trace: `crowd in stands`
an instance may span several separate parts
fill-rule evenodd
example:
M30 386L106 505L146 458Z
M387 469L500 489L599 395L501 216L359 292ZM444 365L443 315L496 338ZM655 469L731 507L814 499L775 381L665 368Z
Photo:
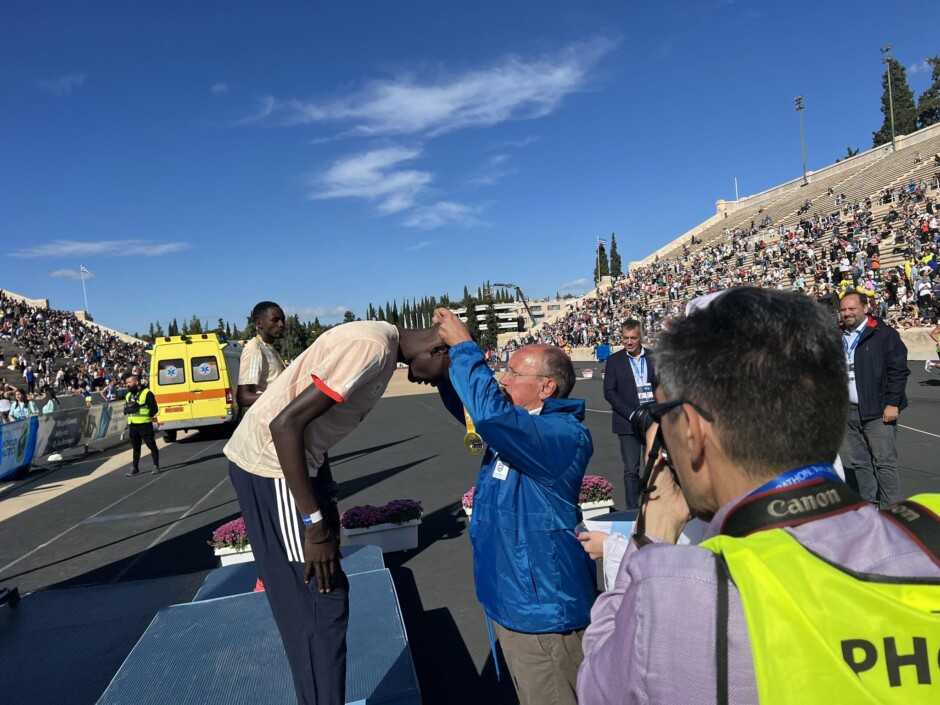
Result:
M891 206L875 218L871 198L850 203L843 193L833 197L832 208L811 215L811 204L805 204L797 213L798 220L790 226L776 225L761 209L747 227L727 228L719 240L694 249L702 241L693 239L675 257L658 258L611 283L611 287L574 304L561 319L545 324L511 341L497 352L501 356L526 344L541 343L569 347L594 347L603 342L615 343L620 321L633 317L643 322L646 342L652 342L671 318L682 314L689 299L731 287L745 285L799 291L830 304L849 289L864 290L872 300L876 314L894 327L904 328L935 323L940 303L938 264L940 206L937 202L937 181L916 183L880 193L879 204ZM881 267L885 254L904 262L895 267Z
M0 291L0 396L3 400L0 417L8 401L13 401L18 390L29 404L38 399L39 407L55 410L56 395L71 394L87 397L106 389L112 380L120 384L130 374L146 374L147 362L144 343L129 343L94 325L80 320L71 312L31 306Z

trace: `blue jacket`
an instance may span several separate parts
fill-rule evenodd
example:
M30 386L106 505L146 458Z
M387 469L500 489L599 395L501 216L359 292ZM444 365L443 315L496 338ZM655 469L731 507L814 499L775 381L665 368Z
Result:
M444 403L461 423L465 422L461 405L466 407L487 447L476 486L470 531L477 596L487 615L503 627L526 633L555 633L584 628L590 621L590 610L596 594L596 567L572 532L581 518L578 504L581 482L594 448L589 430L582 424L585 408L584 400L546 399L540 414L535 415L504 400L494 377L477 346L468 342L451 347L450 383L438 386ZM499 463L510 466L504 479L498 479Z
M907 379L910 373L907 362L907 350L897 330L870 315L855 350L854 359L860 418L864 421L880 418L886 405L896 406L900 410L904 410L908 404L905 390Z

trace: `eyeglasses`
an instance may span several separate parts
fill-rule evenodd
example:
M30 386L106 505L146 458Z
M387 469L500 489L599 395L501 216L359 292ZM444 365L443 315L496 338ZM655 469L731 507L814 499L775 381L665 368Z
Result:
M509 379L514 380L520 377L546 377L546 375L539 374L519 373L507 366L507 371L504 377L508 377Z
M680 399L667 402L650 404L647 408L648 413L653 420L658 423L662 423L662 418L672 410L687 404L693 408L708 422L714 422L714 417L695 403L688 400L684 400Z

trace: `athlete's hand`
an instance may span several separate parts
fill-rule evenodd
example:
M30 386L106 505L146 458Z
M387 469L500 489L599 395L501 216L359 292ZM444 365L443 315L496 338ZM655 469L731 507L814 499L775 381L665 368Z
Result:
M320 593L328 593L332 591L336 578L340 572L340 561L339 541L328 526L326 521L322 521L307 528L304 541L305 569L304 582L309 583L315 577L317 588Z
M440 307L435 310L432 323L440 325L439 333L442 341L450 347L462 342L466 342L472 340L469 330L465 324L449 309L445 307Z

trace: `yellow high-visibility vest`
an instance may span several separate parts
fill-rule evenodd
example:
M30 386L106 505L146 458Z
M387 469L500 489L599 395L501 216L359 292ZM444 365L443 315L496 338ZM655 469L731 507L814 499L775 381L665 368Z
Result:
M720 535L700 544L723 557L740 594L752 648L757 687L761 705L815 704L902 705L940 703L940 579L904 578L854 574L817 558L782 529L769 529L740 538ZM915 496L909 501L927 509L923 516L940 515L940 494Z
M127 414L126 417L128 424L148 424L152 423L152 418L146 403L146 396L151 393L149 389L145 388L139 392L137 400L139 407L138 411L133 414ZM125 397L125 402L130 402L132 395L129 391Z

